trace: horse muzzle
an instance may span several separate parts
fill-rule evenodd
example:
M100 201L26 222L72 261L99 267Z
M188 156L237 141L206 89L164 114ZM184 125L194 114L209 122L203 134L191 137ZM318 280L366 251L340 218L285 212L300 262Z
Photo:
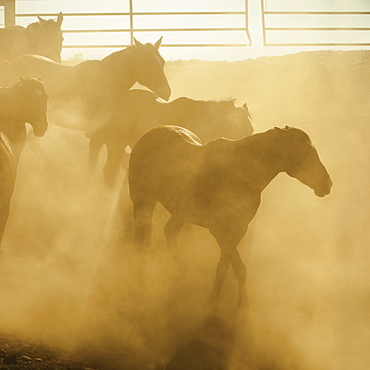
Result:
M38 137L42 137L44 136L46 131L48 127L48 121L46 120L42 121L37 123L39 124L35 125L32 125L33 129L33 131L34 135Z
M166 101L168 101L170 97L171 93L171 89L169 86L164 88L158 89L157 89L154 91L158 96Z
M319 197L325 197L325 196L330 194L333 183L330 178L329 178L323 186L314 189L315 195Z

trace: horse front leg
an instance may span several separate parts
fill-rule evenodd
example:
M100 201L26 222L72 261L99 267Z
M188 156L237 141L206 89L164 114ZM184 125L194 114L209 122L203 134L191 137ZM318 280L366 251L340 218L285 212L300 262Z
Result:
M9 199L5 200L1 200L0 205L0 256L1 258L2 251L1 247L2 241L9 214L10 206L10 196Z
M156 202L134 202L134 208L133 215L135 227L135 245L137 250L142 251L148 252L151 246L152 232L152 219L154 211L154 207Z
M121 170L121 165L122 159L124 155L126 145L120 142L112 141L107 143L107 147L108 153L107 160L106 164L104 168L104 176L106 185L111 186L115 184L117 177Z
M93 173L94 169L95 170L99 155L101 149L104 144L104 141L98 137L91 137L89 143L89 151L88 164L88 168L89 174Z
M217 266L215 279L211 294L209 301L210 304L212 308L217 308L218 303L221 290L224 281L229 268L230 261L230 257L228 252L222 249L221 248L221 252L220 259Z
M230 261L236 278L238 282L239 292L239 307L248 307L248 299L246 291L246 283L247 271L246 267L241 258L238 252L236 247L230 251Z
M246 292L246 268L237 250L238 245L245 234L246 230L236 230L232 228L220 228L210 231L215 237L221 249L221 255L216 272L216 276L211 296L211 303L217 303L223 283L227 273L230 263L232 266L233 270L238 282L239 292L239 306L241 307L249 304L248 303Z
M165 226L164 231L166 237L167 243L167 245L169 249L173 254L175 259L179 260L178 240L181 229L184 225L185 223L179 218L172 214L169 220Z

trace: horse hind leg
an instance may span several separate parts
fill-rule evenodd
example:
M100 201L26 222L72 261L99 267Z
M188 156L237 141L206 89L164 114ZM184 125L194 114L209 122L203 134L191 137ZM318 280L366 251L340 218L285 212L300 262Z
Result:
M236 248L231 251L230 252L230 261L236 278L238 282L239 290L239 307L248 307L248 300L246 292L246 283L247 271L246 267L241 258Z
M210 302L216 306L219 298L222 286L230 264L232 265L233 270L238 282L239 290L239 306L243 307L248 305L248 302L246 292L246 274L247 276L246 268L237 250L237 247L244 233L241 232L229 234L226 230L210 230L215 237L221 249L221 255L216 272L216 276L211 296Z
M221 249L221 252L220 259L217 266L215 279L211 294L209 301L210 304L213 309L217 308L217 306L222 286L229 268L230 261L230 257L226 250Z
M92 137L91 139L90 137L89 148L88 169L90 174L93 173L96 167L98 160L99 154L101 149L104 144L103 140L101 140L97 137Z
M113 186L116 182L117 178L121 171L121 165L122 159L124 155L126 145L120 142L114 141L110 141L112 142L107 143L107 148L108 154L106 163L104 167L104 174L105 184L109 187Z
M184 225L184 223L181 219L174 215L171 215L171 216L164 228L164 232L166 237L167 243L167 245L169 249L173 254L175 258L175 259L179 260L178 240L181 229Z
M141 202L134 202L134 209L133 214L135 229L135 233L134 237L135 243L137 250L146 252L150 250L151 245L152 233L152 220L156 201L149 201L148 200Z

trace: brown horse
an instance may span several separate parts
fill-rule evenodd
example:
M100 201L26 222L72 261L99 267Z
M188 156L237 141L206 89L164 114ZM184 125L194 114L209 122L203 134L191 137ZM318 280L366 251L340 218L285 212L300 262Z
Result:
M32 78L21 78L20 81L10 88L0 88L0 132L4 133L9 140L13 153L15 163L18 163L20 154L23 150L26 140L26 130L25 123L30 123L33 129L34 136L41 137L45 134L48 124L46 113L48 96L45 91L43 83L39 80Z
M11 198L14 190L16 173L15 166L13 159L12 151L9 144L8 140L5 135L0 132L0 197L0 254L1 252L1 243L7 221L9 215L10 205Z
M8 216L11 197L14 189L16 170L20 155L24 147L26 139L26 131L25 122L32 124L34 134L39 137L45 134L48 124L46 117L47 101L47 96L41 81L34 79L22 79L11 88L1 88L0 91L0 189L0 246Z
M189 129L195 132L206 142L221 136L233 139L251 135L253 131L250 114L246 103L241 107L235 107L235 100L213 101L194 100L186 97L182 97L167 103L159 98L152 92L143 90L133 89L127 93L121 104L112 109L111 119L106 121L105 126L101 125L95 129L91 127L85 129L86 136L90 138L89 165L90 171L95 167L101 147L106 144L108 152L107 162L104 169L105 179L108 184L112 184L115 180L119 171L126 145L132 146L144 132L155 126L171 122Z
M262 190L282 171L313 189L317 196L322 197L330 193L332 182L307 134L300 129L288 127L283 129L277 128L234 141L220 138L203 145L196 135L182 127L170 126L159 126L149 131L140 138L132 150L129 168L130 195L134 205L135 238L139 248L148 249L151 243L151 226L154 207L158 200L172 215L164 229L169 248L177 248L177 242L180 230L186 222L207 228L216 239L221 249L221 255L211 296L211 302L217 303L226 272L231 264L239 285L239 304L247 303L245 287L246 281L246 268L237 250L237 246L247 231L248 225L255 215L260 204Z
M61 28L63 17L62 13L59 13L57 20L45 20L38 16L38 22L32 23L25 28L18 25L10 26L0 29L0 61L5 60L13 60L22 55L29 54L34 54L43 56L51 59L57 62L61 63L61 55L63 38Z
M64 126L73 127L81 130L95 122L102 124L109 118L111 110L120 103L124 95L136 81L149 88L162 98L168 100L171 90L164 72L164 66L165 62L158 51L162 38L154 44L142 44L136 40L134 45L113 53L101 60L92 60L83 62L75 66L69 66L60 64L39 56L29 55L22 56L11 62L4 62L0 67L0 85L11 86L20 76L41 78L50 97L49 115L51 122Z

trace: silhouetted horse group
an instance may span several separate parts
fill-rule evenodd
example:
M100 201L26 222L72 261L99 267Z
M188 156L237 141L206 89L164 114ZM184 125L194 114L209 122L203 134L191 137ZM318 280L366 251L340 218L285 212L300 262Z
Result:
M0 94L0 131L9 138L10 146L4 135L1 136L0 170L3 178L2 220L1 239L15 182L15 165L25 142L25 122L30 122L36 135L42 136L46 129L46 94L41 82L34 78L41 78L50 97L49 120L62 126L82 130L90 140L90 167L94 168L101 147L106 144L108 151L105 173L106 181L111 184L116 180L126 147L132 148L129 165L129 182L130 194L134 207L135 239L138 249L149 250L151 243L151 226L155 203L159 202L172 214L164 229L169 248L176 250L180 231L186 223L199 225L208 229L218 242L221 252L210 302L217 303L226 273L230 264L239 283L239 304L246 302L246 268L236 248L260 206L261 193L278 173L285 172L313 189L320 198L330 193L332 182L307 134L299 129L290 127L276 128L254 135L248 106L236 107L233 101L198 101L184 97L168 102L171 90L164 72L165 62L158 51L162 38L154 44L142 44L136 40L134 45L111 54L101 60L83 62L75 66L67 66L39 55L23 55L12 61L3 62L0 67L0 86L10 86L23 76L20 82ZM136 81L153 91L129 90ZM62 19L61 13L56 23L60 30ZM40 27L47 21L39 19Z

